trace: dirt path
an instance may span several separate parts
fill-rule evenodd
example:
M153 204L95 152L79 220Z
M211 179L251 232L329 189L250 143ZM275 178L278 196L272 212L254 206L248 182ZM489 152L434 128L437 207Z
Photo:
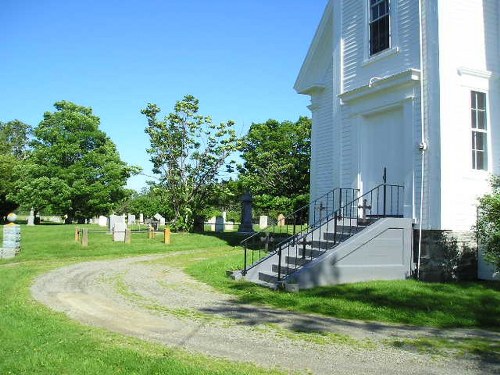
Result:
M381 344L388 338L413 338L427 336L453 337L457 339L489 336L493 340L500 340L500 335L476 330L452 330L422 329L342 320L287 312L236 303L231 296L225 295L193 279L177 268L155 263L162 255L80 263L55 270L38 278L32 287L32 295L39 301L83 323L189 350L236 361L248 361L267 367L279 367L286 371L311 372L317 374L470 374L500 373L500 365L482 361L478 358L460 359L419 354L397 349ZM305 338L304 332L318 332L314 339Z

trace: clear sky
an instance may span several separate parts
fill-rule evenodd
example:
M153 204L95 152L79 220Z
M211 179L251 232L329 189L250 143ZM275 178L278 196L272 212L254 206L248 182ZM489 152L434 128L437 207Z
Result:
M117 146L122 159L128 163L142 166L148 175L152 172L145 149L150 145L144 130L147 121L140 111L149 102L157 104L165 115L171 111L175 102L188 93L200 99L200 113L212 116L216 122L235 120L238 134L245 135L251 123L273 119L295 121L300 115L309 115L307 97L296 94L292 87L328 0L0 0L0 122L18 119L34 126L40 122L45 111L52 111L55 101L66 100L90 107L101 120L101 129L107 133ZM139 190L144 185L145 177L137 176L129 180L129 187Z

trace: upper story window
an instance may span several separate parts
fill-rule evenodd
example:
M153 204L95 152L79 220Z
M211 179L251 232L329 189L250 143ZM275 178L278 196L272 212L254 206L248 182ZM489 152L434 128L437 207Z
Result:
M472 139L472 168L478 170L487 170L487 123L486 100L486 94L482 92L471 91L471 117Z
M370 56L374 55L389 48L390 48L390 5L389 0L369 0L369 38Z

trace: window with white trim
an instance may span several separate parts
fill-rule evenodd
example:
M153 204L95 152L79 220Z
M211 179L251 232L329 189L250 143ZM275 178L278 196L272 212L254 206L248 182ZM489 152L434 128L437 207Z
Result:
M471 118L472 140L472 168L476 170L487 170L487 122L486 99L486 94L482 92L471 91Z
M390 4L389 0L369 0L369 46L370 56L371 56L390 48Z

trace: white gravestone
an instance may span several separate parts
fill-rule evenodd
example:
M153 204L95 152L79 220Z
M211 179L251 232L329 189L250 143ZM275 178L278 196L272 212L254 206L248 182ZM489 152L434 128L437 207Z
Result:
M214 216L209 219L208 223L210 226L210 231L211 231L215 232L216 218L215 216Z
M234 231L234 221L230 220L231 221L225 222L225 230L228 231Z
M222 216L217 216L215 222L215 232L218 233L224 232L224 228L225 224L224 221L224 217Z
M125 234L127 227L126 223L116 222L113 229L113 241L118 242L124 242L125 240Z
M268 227L268 216L260 216L259 221L259 225L260 229L264 229L264 228Z
M116 223L120 223L125 224L125 216L123 215L117 216L119 215L110 215L109 222L109 232L112 232L114 227Z
M160 226L164 226L165 224L165 218L160 214L158 213L154 215L154 218L158 221Z
M101 216L103 215L99 216L98 221L98 225L102 227L106 227L108 224L108 218L105 216Z
M140 213L139 216L139 224L144 224L144 217L143 213Z
M135 215L132 214L128 214L128 218L127 221L128 225L130 225L135 224L136 220L136 219Z
M32 226L36 225L34 223L35 218L34 214L34 210L32 209L31 208L30 213L27 219L27 224L28 226Z
M283 214L279 214L277 220L277 225L280 226L280 227L285 225L285 216Z

